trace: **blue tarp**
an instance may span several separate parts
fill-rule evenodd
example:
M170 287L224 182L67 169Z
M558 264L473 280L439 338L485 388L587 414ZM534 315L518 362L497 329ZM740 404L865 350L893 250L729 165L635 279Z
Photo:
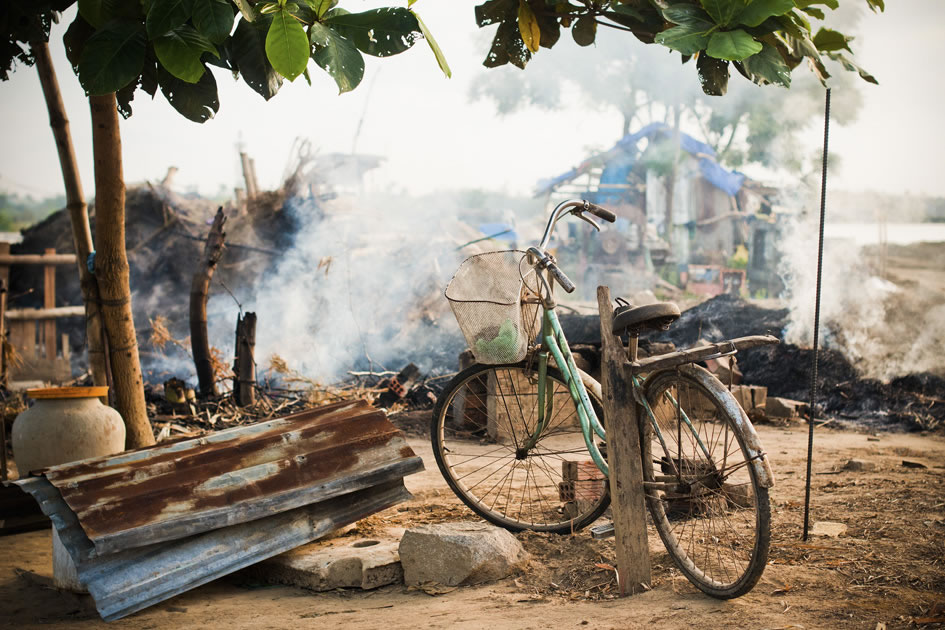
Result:
M634 132L623 137L608 151L596 156L605 162L605 167L600 180L601 188L607 184L624 183L638 156L637 145L642 138L671 137L672 128L661 122L653 122ZM704 178L716 187L731 196L737 195L746 177L744 174L726 169L716 162L716 152L711 146L684 133L680 133L680 147L690 154L700 157L700 170ZM536 195L545 194L559 185L575 178L587 170L596 161L590 158L577 167L556 177L542 180L538 183ZM592 201L599 203L618 200L620 196L618 192L601 191Z

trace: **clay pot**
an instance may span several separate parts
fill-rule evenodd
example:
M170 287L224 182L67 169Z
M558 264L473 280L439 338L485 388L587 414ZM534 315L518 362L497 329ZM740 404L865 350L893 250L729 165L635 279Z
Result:
M89 458L123 452L125 444L125 428L120 414L115 410L102 404L99 397L107 394L107 387L64 387L27 390L27 395L35 401L31 407L17 416L12 429L12 442L14 459L21 477L25 477L31 471Z
M125 444L125 428L120 414L115 410L102 404L99 397L107 395L107 387L65 387L27 390L27 395L35 401L31 407L17 416L12 429L12 442L15 461L21 478L31 471L80 460L123 452ZM60 588L82 593L88 592L79 579L72 559L60 540L57 531L53 527L53 564L54 584Z

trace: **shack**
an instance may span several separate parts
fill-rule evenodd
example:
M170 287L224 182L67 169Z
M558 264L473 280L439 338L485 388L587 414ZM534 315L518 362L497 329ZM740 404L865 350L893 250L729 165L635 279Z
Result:
M715 277L730 279L709 293L747 291L743 282L731 280L745 277L745 273L727 273L732 264L743 269L748 262L738 255L742 246L749 254L755 240L754 230L757 223L767 233L776 190L720 165L713 147L657 121L621 138L612 148L589 157L566 173L539 182L535 194L551 204L576 195L612 209L619 217L613 226L606 226L600 235L587 234L578 224L569 225L568 237L559 244L559 258L584 289L605 283L627 292L654 287L658 276L686 288L690 265L711 266ZM772 247L751 261L761 269L772 269L777 262Z

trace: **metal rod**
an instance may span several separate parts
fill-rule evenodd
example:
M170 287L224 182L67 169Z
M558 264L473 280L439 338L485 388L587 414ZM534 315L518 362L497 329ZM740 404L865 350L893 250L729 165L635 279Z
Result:
M813 345L810 385L810 399L809 406L810 410L805 497L804 523L802 540L807 541L809 536L812 459L813 442L816 413L818 354L822 277L826 199L826 187L828 156L828 146L830 111L830 88L827 88L825 99L824 141L823 146L821 200L818 248Z

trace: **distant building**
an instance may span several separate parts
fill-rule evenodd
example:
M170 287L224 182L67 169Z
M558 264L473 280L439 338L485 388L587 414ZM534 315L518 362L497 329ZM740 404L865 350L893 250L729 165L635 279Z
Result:
M777 192L719 164L713 148L682 132L677 136L667 124L656 122L622 138L610 149L590 157L566 173L540 182L535 193L553 202L570 197L581 197L614 210L619 220L612 226L606 226L600 235L587 234L577 223L570 226L571 239L562 250L564 263L591 292L598 283L606 283L628 292L653 287L657 272L677 284L686 285L690 265L717 268L720 273L707 275L719 278L719 290L740 291L742 283L729 274L723 288L721 273L742 245L751 253L755 220L771 217L771 197ZM773 269L773 246L756 263ZM764 234L759 242L767 242Z

